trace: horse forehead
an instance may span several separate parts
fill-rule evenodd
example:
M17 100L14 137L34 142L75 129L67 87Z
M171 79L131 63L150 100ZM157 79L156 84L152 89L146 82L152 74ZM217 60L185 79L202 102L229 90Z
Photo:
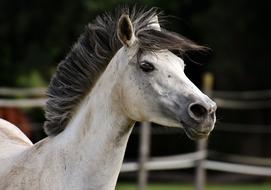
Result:
M171 65L177 65L175 64L182 66L184 65L184 61L179 57L177 56L173 53L168 50L164 50L166 51L160 51L153 54L148 55L146 55L151 57L149 58L156 62L160 63L166 66Z

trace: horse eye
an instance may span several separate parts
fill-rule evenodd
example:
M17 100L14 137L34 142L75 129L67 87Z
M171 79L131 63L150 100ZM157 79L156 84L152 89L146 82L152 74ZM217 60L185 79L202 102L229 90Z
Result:
M151 63L147 61L144 61L140 63L140 68L145 72L150 72L154 70L155 68L152 63Z

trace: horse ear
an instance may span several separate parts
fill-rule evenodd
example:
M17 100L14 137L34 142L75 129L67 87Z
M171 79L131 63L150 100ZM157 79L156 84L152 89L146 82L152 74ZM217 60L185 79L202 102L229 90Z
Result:
M149 27L155 30L161 31L160 24L159 23L158 16L157 15L153 17L150 21L148 25L148 27Z
M127 46L129 47L133 44L135 40L134 29L130 19L128 15L127 14L123 14L120 18L118 22L117 34L119 39L122 43L122 44Z

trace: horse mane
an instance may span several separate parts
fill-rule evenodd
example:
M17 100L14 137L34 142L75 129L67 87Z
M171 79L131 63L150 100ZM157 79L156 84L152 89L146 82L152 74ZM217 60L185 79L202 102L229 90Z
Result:
M160 16L161 12L156 8L152 8L148 10L142 9L138 9L134 7L131 11L127 8L118 8L111 13L106 13L96 18L93 23L89 23L86 27L84 32L79 38L68 54L65 59L60 62L55 73L52 78L47 91L48 99L45 108L45 116L46 120L44 124L44 129L47 135L56 135L63 131L71 118L76 108L88 93L90 92L96 81L103 72L112 58L122 46L116 34L118 21L123 12L129 15L134 27L135 35L138 40L140 52L145 51L154 51L163 49L176 50L182 53L188 50L201 50L205 48L198 45L178 34L161 29L161 31L155 30L150 27L149 26L155 16Z

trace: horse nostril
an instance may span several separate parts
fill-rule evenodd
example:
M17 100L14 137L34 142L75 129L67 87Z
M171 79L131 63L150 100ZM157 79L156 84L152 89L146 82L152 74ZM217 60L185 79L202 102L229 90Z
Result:
M196 120L200 119L207 115L208 112L206 108L200 104L196 104L198 103L190 105L189 110L189 115Z

